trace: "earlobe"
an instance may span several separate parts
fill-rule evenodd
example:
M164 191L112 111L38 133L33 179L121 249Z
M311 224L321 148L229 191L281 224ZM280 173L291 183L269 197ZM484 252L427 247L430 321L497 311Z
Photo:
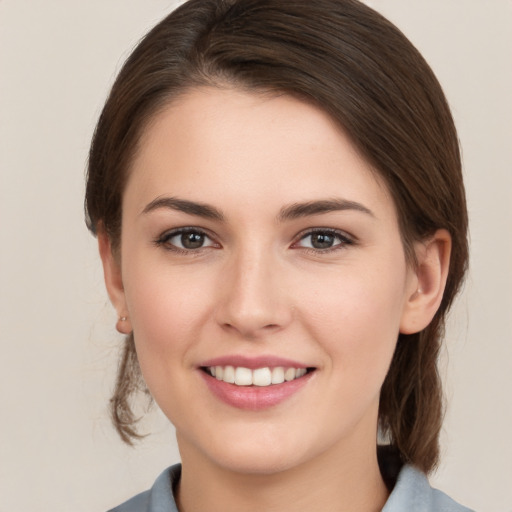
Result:
M98 246L100 255L102 262L105 283L110 300L117 312L118 316L116 327L119 332L123 334L128 334L132 331L127 308L124 289L120 262L118 257L114 253L110 239L104 230L98 229Z
M418 243L415 248L417 263L413 285L413 289L409 290L400 325L400 333L405 334L412 334L423 330L431 321L441 304L448 275L451 250L451 237L447 230L441 228L431 237L424 241Z

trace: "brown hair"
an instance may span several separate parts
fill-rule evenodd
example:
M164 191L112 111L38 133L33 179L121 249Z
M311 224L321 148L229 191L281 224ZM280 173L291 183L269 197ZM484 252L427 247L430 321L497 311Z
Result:
M412 243L426 238L440 228L448 229L453 243L448 279L442 303L431 324L419 334L399 335L395 354L381 391L379 418L380 430L398 452L402 461L411 463L427 472L435 467L439 454L439 435L443 413L442 389L437 367L437 360L446 314L461 284L467 265L467 216L457 135L445 97L432 71L417 50L395 26L370 8L355 0L190 0L173 12L146 35L128 59L118 76L98 122L90 150L86 197L86 215L88 228L94 233L102 225L116 249L121 235L121 201L130 163L145 125L159 109L189 88L202 85L221 87L225 84L246 89L289 94L314 103L339 123L363 155L385 181L396 205L405 252L410 263L414 262ZM130 396L141 387L133 336L128 336L111 405L114 423L125 442L138 436L134 427L136 420L130 406Z

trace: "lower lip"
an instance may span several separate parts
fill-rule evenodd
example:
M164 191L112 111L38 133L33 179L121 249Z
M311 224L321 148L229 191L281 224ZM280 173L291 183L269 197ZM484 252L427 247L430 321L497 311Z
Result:
M302 377L284 383L267 386L239 386L218 380L205 372L201 370L199 370L210 391L218 398L225 403L236 408L255 411L266 409L278 405L295 394L308 383L314 372L308 373Z

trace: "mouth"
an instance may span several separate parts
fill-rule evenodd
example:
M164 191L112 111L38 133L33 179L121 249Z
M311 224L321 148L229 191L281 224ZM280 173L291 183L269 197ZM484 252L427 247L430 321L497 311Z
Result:
M244 387L252 386L259 387L267 387L279 385L287 382L291 382L301 378L313 372L316 368L292 367L279 366L273 367L247 368L242 366L220 365L214 366L205 366L200 368L203 372L219 381L237 386Z
M242 356L229 356L206 361L198 368L203 380L213 396L230 406L237 409L256 412L268 409L288 400L293 396L301 393L302 388L309 387L308 383L312 381L317 369L316 367L308 367L298 362L273 356L265 356L250 358Z

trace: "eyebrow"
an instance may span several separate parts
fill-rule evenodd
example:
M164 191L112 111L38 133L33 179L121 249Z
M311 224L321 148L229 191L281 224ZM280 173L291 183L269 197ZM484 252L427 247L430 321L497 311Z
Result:
M209 219L220 221L224 221L224 215L219 210L212 206L202 203L171 197L158 197L149 203L141 213L146 214L160 208L166 208Z
M279 221L293 220L303 217L322 214L337 211L353 210L367 214L374 217L373 212L360 203L344 199L334 198L335 199L311 201L302 203L296 203L282 209L278 216Z
M315 200L302 203L295 203L285 207L281 210L277 217L278 221L281 222L292 220L304 217L338 211L354 210L374 217L373 212L360 203L338 198L325 200ZM225 219L224 214L216 208L208 204L172 197L157 197L147 205L141 213L146 214L157 209L166 208L205 218L223 222Z

